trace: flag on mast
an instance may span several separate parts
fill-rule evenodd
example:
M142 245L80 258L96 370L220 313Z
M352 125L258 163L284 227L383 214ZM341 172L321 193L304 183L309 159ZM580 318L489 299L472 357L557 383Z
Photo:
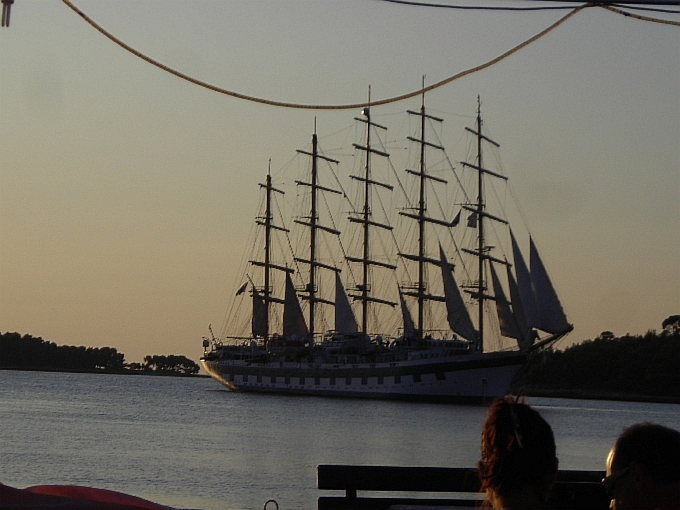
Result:
M237 290L236 295L237 296L241 295L240 294L244 293L247 287L248 282L246 282Z
M460 220L461 213L462 209L460 210L459 210L457 214L451 223L450 226L453 227L457 226L459 224Z

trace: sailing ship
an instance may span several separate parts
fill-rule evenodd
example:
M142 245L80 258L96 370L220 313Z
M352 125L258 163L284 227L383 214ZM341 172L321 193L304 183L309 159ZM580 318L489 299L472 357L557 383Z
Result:
M507 181L506 175L485 167L485 148L499 145L484 133L479 103L474 127L465 127L475 141L471 161L460 162L472 179L476 195L461 194L458 213L453 220L433 214L436 208L427 206L432 187L448 185L447 180L427 167L430 160L448 161L443 148L425 127L443 121L425 110L424 94L421 109L407 112L419 125L409 140L416 148L415 169L405 169L415 196L409 200L407 188L399 181L406 202L395 217L413 237L410 245L403 237L401 245L387 216L378 215L385 210L379 193L393 193L395 185L379 180L373 171L376 161L390 159L383 146L374 142L377 133L388 129L372 120L369 105L355 119L364 128L362 143L354 143L355 153L361 156L361 164L350 177L359 191L348 216L348 227L356 227L347 249L341 244L341 233L331 218L326 223L320 210L327 194L346 197L346 191L320 183L320 164L336 165L340 163L321 152L315 126L310 150L297 151L312 162L309 178L295 181L308 198L307 213L294 220L306 233L305 250L284 263L273 257L275 233L290 236L290 230L275 220L275 198L284 193L274 186L269 172L263 185L265 209L256 222L263 234L263 249L249 261L258 278L249 277L236 294L252 299L248 334L204 337L201 364L208 374L231 390L264 393L472 403L506 394L513 378L532 351L550 345L572 330L532 239L529 244L529 267L507 220L488 209L486 193L490 181ZM507 230L513 260L496 255L486 231ZM457 244L453 235L464 210L474 246L467 247ZM492 320L499 336L514 341L513 349L492 350L488 346ZM329 245L326 235L341 247L330 252L341 255L340 260L325 259L320 247ZM395 327L379 326L380 319L400 316ZM396 246L387 249L379 237L385 234ZM275 281L282 282L283 295L275 294ZM275 310L282 310L282 320L274 325ZM463 265L466 256L474 259L471 268ZM393 297L378 294L387 285ZM324 319L331 308L333 325ZM456 257L456 264L449 262L450 253ZM439 157L425 157L433 150Z

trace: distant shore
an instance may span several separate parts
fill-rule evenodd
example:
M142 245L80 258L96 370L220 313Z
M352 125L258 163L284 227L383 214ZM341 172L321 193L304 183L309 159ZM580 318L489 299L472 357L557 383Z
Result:
M659 403L680 404L680 398L675 396L662 396L605 392L600 392L584 390L554 389L547 390L545 389L527 389L526 394L530 397L553 398L562 398L584 400L597 400L620 401L636 402Z
M42 372L78 373L106 374L113 375L131 375L154 376L187 377L209 378L210 376L206 374L192 374L164 371L125 370L83 370L69 369L47 368L23 367L4 367L0 366L0 370L7 371L19 371Z
M617 338L611 331L602 332L595 340L588 340L571 346L562 351L550 348L530 354L526 364L520 368L511 385L514 392L523 387L530 396L597 400L650 402L680 404L680 315L670 317L662 323L664 330L658 333L652 329L643 335L625 335Z

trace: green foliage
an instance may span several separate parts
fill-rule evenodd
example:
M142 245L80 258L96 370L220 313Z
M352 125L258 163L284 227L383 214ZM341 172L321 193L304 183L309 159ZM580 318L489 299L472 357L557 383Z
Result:
M665 319L662 323L662 329L669 334L680 333L680 315L671 315Z
M195 374L199 372L200 368L195 362L183 356L172 355L166 356L151 355L144 358L144 363L125 363L123 354L110 347L94 348L90 347L58 346L52 342L46 341L39 337L9 333L0 334L0 368L8 368L77 371L100 371L129 372L136 371L177 374Z
M174 355L162 356L164 355L148 355L144 357L143 369L159 372L165 372L187 374L197 374L201 368L193 361L184 356Z
M103 370L110 371L123 371L125 366L123 353L118 353L115 348L107 347L100 348L67 346L58 346L54 343L46 341L39 337L9 333L0 334L0 367L11 368L53 369L87 371Z
M519 372L513 383L514 388L524 387L528 389L553 390L578 390L603 393L680 397L680 332L667 328L659 334L652 330L641 336L627 335L617 338L604 332L598 338L574 345L562 351L550 349L534 353L527 364Z

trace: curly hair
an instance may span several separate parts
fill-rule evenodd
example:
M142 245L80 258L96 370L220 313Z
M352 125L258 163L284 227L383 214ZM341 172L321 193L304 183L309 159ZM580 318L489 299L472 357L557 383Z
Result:
M482 491L490 491L502 499L519 487L526 486L532 488L540 499L546 501L550 488L546 483L546 475L557 471L556 447L553 433L549 424L541 417L539 413L521 401L510 396L503 399L496 399L490 407L481 438L482 457L478 464L478 469Z

